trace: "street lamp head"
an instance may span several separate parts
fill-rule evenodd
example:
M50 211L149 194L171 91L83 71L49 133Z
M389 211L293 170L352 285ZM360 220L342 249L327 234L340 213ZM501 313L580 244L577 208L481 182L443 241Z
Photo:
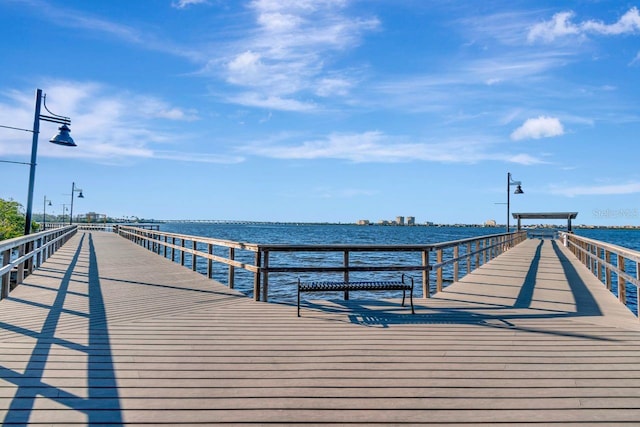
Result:
M523 189L522 191L521 185L517 185L516 190L515 189L514 194L524 194Z
M77 145L73 140L70 134L70 128L66 124L62 124L59 128L59 133L52 138L51 138L50 142L60 145L72 147Z
M84 198L82 191L80 191L77 197L80 198Z
M48 202L48 206L52 206L52 204L50 200Z

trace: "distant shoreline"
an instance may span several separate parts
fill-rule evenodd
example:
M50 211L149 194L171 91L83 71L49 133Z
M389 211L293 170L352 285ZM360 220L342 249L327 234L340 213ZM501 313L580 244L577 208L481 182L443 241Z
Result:
M143 223L148 224L181 223L218 224L222 225L227 224L234 224L239 225L243 224L250 225L297 225L301 226L308 225L356 226L365 227L435 227L486 228L505 229L506 225L497 224L496 226L487 226L480 224L416 224L410 225L392 224L379 224L375 223L363 224L359 224L351 222L296 222L274 221L254 221L232 220L142 220L138 222L112 222L118 224L139 224ZM640 229L640 225L579 225L573 224L572 228L577 229ZM554 228L552 229L564 228L553 224L536 224L522 226L523 230L535 228Z

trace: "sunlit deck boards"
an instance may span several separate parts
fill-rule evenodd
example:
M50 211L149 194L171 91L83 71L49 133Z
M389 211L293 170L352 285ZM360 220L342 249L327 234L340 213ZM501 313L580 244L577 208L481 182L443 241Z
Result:
M0 416L6 423L85 424L295 423L420 424L572 423L636 424L640 418L640 328L637 321L582 266L568 262L571 255L550 241L528 240L430 300L416 300L416 315L411 315L396 301L349 300L316 301L297 319L294 306L256 302L109 233L86 234L78 235L0 304Z

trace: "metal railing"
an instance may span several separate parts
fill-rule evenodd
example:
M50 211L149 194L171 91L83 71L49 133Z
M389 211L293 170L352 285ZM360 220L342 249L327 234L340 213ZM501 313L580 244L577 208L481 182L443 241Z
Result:
M49 231L44 231L37 233L11 239L0 241L0 255L2 258L2 266L0 270L1 285L0 292L0 299L6 298L11 290L21 283L29 275L61 247L67 241L77 232L77 226L73 225L60 228Z
M77 222L72 225L77 225L79 230L84 231L98 231L113 232L113 227L120 224L105 222L95 222L91 223L81 222ZM69 225L68 223L52 222L48 222L45 224L40 223L44 230L51 230L65 227ZM136 227L155 230L159 230L159 224L154 224L141 223L134 226Z
M640 252L619 246L592 239L577 236L570 233L561 232L560 236L563 243L575 256L583 264L624 304L628 307L627 300L627 286L635 286L634 293L636 297L636 310L634 314L639 318L637 304L638 290L640 286Z
M149 230L126 226L116 226L114 232L162 256L213 278L215 262L227 267L227 286L235 288L236 268L253 274L253 295L256 300L268 301L271 276L275 274L291 274L342 275L342 280L346 282L355 275L368 273L419 272L422 276L422 297L429 298L433 290L442 292L445 272L451 272L450 281L457 281L461 272L467 274L512 247L526 239L526 232L490 235L436 244L412 245L316 245L254 244ZM431 275L435 275L435 289L431 289ZM435 261L431 255L435 251ZM322 257L312 255L322 253Z

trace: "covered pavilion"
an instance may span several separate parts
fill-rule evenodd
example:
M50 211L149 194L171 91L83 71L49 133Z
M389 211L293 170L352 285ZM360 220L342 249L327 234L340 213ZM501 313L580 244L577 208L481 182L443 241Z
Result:
M521 220L524 219L567 219L567 231L572 233L572 225L571 221L577 217L578 212L544 212L542 213L512 213L513 218L517 220L517 231L521 230Z

